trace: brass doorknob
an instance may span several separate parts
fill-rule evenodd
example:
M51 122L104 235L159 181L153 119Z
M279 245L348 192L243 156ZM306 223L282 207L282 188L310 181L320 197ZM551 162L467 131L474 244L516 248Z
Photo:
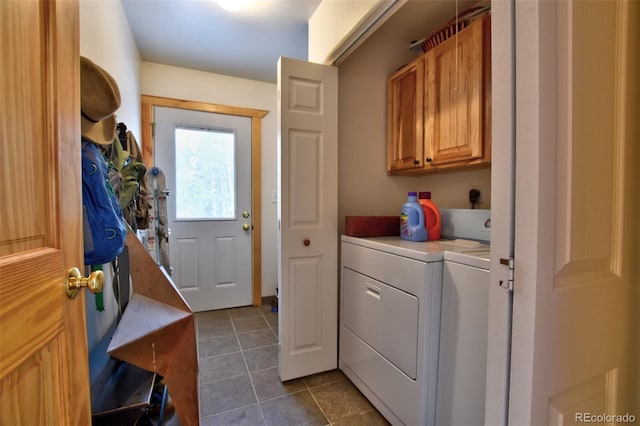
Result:
M245 231L248 231L250 229L250 225L246 223L242 225L242 229Z
M104 280L104 274L102 270L94 271L87 277L82 277L80 270L76 267L69 270L65 284L65 288L67 296L72 299L76 297L81 288L86 287L92 293L98 293L103 290Z

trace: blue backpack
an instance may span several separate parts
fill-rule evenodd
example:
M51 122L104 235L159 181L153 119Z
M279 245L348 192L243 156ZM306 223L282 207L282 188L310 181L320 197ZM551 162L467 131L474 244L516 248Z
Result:
M92 142L82 140L82 184L83 206L84 261L85 265L99 265L111 262L122 252L126 238L127 230L118 199L108 183L108 176L109 166L105 157L98 147Z

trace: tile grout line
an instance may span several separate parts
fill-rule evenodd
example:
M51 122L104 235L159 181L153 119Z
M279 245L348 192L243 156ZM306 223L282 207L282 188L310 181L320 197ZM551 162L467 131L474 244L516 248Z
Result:
M307 386L307 390L316 404L318 408L324 417L326 422L326 425L331 425L332 423L329 419L328 415L317 400L313 392L312 392L310 387L305 383L306 388Z
M256 398L256 403L258 406L264 424L266 424L265 418L259 403L253 380L249 371L248 366L241 343L239 339L238 335L233 318L230 313L231 309L227 309L227 314L233 330L233 335L235 336L245 367L247 376L248 376L254 395ZM248 404L250 405L246 405L222 411L218 413L214 413L207 417L218 415L225 412L247 407L253 404ZM200 420L201 422L204 417L201 414L201 412L199 408ZM199 384L198 389L202 383L199 376L198 378ZM245 374L233 376L231 377L239 377ZM227 378L219 380L225 380L231 378L227 376ZM205 383L211 383L217 381L215 380ZM199 362L201 357L198 357ZM236 353L235 351L230 353ZM207 358L213 358L214 356Z
M305 390L309 393L319 410L322 414L326 422L326 425L332 425L327 415L317 400L311 389L305 380L303 378L303 382L305 386ZM268 320L261 309L260 313L268 324L269 328L277 341L278 349L278 363L280 360L280 351L279 344L280 346L279 334L274 333L274 328ZM288 394L272 399L272 400L287 397L293 394ZM304 391L302 390L294 393L300 393ZM261 409L260 403L258 404Z
M256 308L257 315L240 316L239 318L234 318L231 312L232 308L227 310L227 317L231 322L233 332L224 336L234 336L243 360L246 373L249 377L250 384L264 425L267 425L265 414L263 410L262 404L270 401L288 397L294 394L307 391L318 409L322 414L326 426L331 426L337 423L331 422L327 413L322 407L312 389L328 385L340 381L337 379L333 380L313 386L310 385L307 380L303 380L304 386L301 390L261 401L260 401L252 373L249 369L247 358L245 352L249 352L273 346L279 347L279 338L273 325L268 319L273 319L270 312L266 312L260 307ZM270 344L246 349L242 347L240 336L243 334L264 330L265 329L247 330L240 333L236 325L236 321L246 319L254 316L261 319L267 323L267 326L277 341L274 345ZM209 417L214 416L230 411L242 409L246 409L254 404L252 403L211 414ZM223 354L218 354L202 358L207 359L230 354L237 353L236 351ZM217 338L222 336L214 336L203 339L197 338L199 347L202 341ZM270 369L275 367L266 367L255 371L262 371ZM279 365L280 353L277 349L277 358ZM245 374L239 374L232 377L239 377ZM375 408L373 408L367 411L375 411ZM195 329L198 333L199 328ZM204 419L201 415L200 420Z
M249 372L248 364L244 352L245 351L241 344L235 325L231 317L232 324L240 350L245 366L247 373L256 401L264 425L266 425L266 421L255 386L250 370ZM246 407L248 406L243 406ZM237 407L240 408L242 407Z

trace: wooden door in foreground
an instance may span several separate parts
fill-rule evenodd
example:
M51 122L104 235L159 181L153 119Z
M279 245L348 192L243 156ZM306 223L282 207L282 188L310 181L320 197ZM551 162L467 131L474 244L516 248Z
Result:
M0 425L90 425L90 397L84 299L84 293L73 300L67 298L63 287L69 268L83 266L80 134L79 31L78 3L73 1L24 2L4 1L0 3L0 54L4 59L0 73L0 127L1 131L0 160L0 201L2 220L0 233Z

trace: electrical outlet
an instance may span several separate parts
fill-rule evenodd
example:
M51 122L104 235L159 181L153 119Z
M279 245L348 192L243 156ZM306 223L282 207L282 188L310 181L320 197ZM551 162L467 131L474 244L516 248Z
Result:
M469 192L474 189L479 191L480 194L476 201L475 207L480 209L482 204L486 204L486 200L488 200L489 195L487 192L485 185L481 184L475 184L469 186L465 195L465 199L470 205L469 198Z

